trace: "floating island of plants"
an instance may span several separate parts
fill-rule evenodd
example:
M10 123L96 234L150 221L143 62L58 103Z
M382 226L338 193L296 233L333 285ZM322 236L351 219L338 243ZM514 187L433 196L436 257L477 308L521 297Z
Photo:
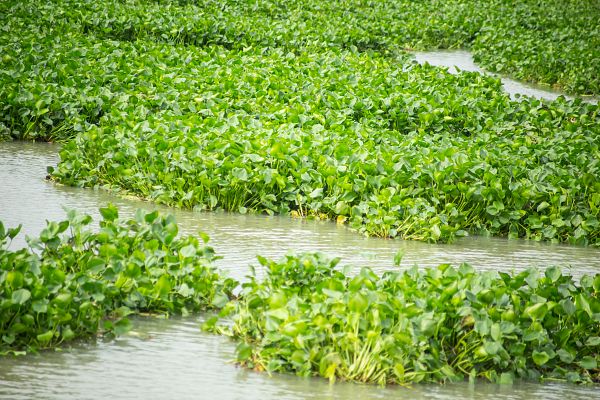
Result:
M395 40L412 40L432 47L435 35L425 32L418 38L393 33L406 28L407 17L392 23L388 17L411 9L403 2L346 2L365 13L332 11L325 1L272 10L270 3L251 2L238 8L221 2L173 4L161 2L61 1L55 3L3 2L5 30L1 30L0 129L6 137L65 141L53 179L70 185L113 188L167 205L209 210L222 209L239 212L279 213L335 219L369 235L444 242L473 233L592 245L600 244L599 105L561 99L551 103L528 98L512 102L497 79L470 72L453 76L442 69L414 64L408 55L393 50ZM382 30L369 29L364 41L376 41L370 35L391 38L380 46L361 45L357 30L365 20L381 23ZM272 26L264 23L277 15L284 21L299 12L306 27L278 33L288 24ZM469 5L450 3L443 8L471 13ZM332 24L317 23L318 14L332 12ZM237 36L231 25L233 16L242 20ZM262 34L243 34L245 29L263 29ZM592 34L580 39L582 45L595 40ZM572 11L576 15L585 23L588 14ZM412 24L433 23L423 16ZM428 1L418 7L432 7Z

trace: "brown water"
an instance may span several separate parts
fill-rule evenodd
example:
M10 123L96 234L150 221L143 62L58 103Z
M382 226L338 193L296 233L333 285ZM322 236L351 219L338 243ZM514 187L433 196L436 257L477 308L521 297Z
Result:
M329 384L326 380L300 378L289 375L258 373L241 369L230 363L236 345L226 338L203 333L199 329L200 322L197 317L185 319L137 319L133 333L115 341L82 344L58 351L16 358L0 357L0 399L105 399L109 397L121 399L198 399L218 397L222 399L348 399L442 399L469 398L528 399L532 398L561 399L600 398L600 388L561 384L539 384L527 383L510 386L487 384L417 385L412 388L386 388L345 383ZM570 265L575 274L600 272L600 250L513 240L470 238L451 245L432 245L416 242L367 238L331 222L295 220L285 216L275 217L221 213L204 213L162 208L146 202L123 199L106 192L60 186L44 180L46 166L57 164L56 145L13 142L0 144L0 220L10 227L23 222L23 232L32 235L39 233L46 221L65 218L64 207L77 209L99 218L97 208L110 201L118 206L123 216L132 214L136 208L161 209L176 214L182 232L193 234L200 230L208 233L218 254L222 256L219 267L230 271L231 275L240 278L246 275L257 254L278 258L289 251L317 250L343 258L343 263L353 266L369 265L380 271L390 268L393 255L400 250L406 252L401 266L433 266L443 262L457 263L468 261L478 269L501 270L521 269L529 266ZM26 244L21 238L11 245L16 248Z
M28 399L211 399L227 400L232 399L275 399L279 400L298 399L411 399L546 399L567 400L600 398L597 388L560 384L543 384L524 383L508 386L490 384L479 382L475 384L415 385L411 388L374 386L338 382L331 385L325 379L296 377L292 375L260 373L239 368L231 362L234 356L235 343L226 338L203 333L199 329L200 321L196 319L174 319L169 320L153 319L142 319L135 321L136 330L132 334L111 342L75 346L59 352L51 352L19 358L0 358L0 397L13 400Z
M504 76L500 76L487 72L475 64L471 53L465 50L437 50L439 51L412 52L417 62L423 64L427 63L433 66L447 67L450 73L455 73L462 71L473 71L497 76L501 79L504 89L513 98L518 98L518 96L525 96L534 97L539 99L554 100L563 95L566 99L574 99L575 97L537 85L514 80ZM584 101L597 103L598 99L587 97L582 97L583 102Z

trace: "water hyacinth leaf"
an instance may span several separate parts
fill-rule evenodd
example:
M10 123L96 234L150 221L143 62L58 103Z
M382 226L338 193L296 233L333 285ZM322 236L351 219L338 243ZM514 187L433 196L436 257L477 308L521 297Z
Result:
M50 342L52 339L54 335L54 332L52 331L47 331L47 332L40 334L39 333L36 337L39 342L44 345Z
M7 234L10 239L13 239L18 235L22 228L22 224L21 224L14 228L9 228ZM2 226L0 226L0 238L4 235L3 230L4 232L4 227Z
M533 361L538 365L541 366L545 364L550 360L550 356L545 352L543 352L533 351L532 356Z
M117 208L113 205L109 204L105 207L99 209L100 213L105 220L109 221L113 221L117 219L118 217L118 212Z
M589 356L584 356L578 363L581 367L590 370L597 369L598 365L596 358Z
M229 302L230 298L226 294L222 293L216 293L211 303L212 306L218 309L225 307L225 305Z
M196 253L196 249L195 246L191 245L186 245L188 246L183 247L180 251L181 256L185 258L193 257Z
M233 168L232 171L232 176L242 181L247 181L248 179L248 173L246 169L242 168Z
M573 362L575 358L573 354L564 349L559 349L557 352L557 354L563 363L569 364Z
M394 261L394 266L400 266L401 264L402 259L404 255L404 251L402 250L400 250L395 253L393 263Z
M553 282L555 282L560 278L562 274L560 268L556 267L549 267L551 268L547 268L545 272L545 276Z
M508 385L512 385L514 382L514 375L511 373L504 372L500 374L500 377L498 381L499 384Z
M252 347L242 342L237 346L236 350L236 354L237 360L241 362L250 359L250 358L252 354Z
M21 305L27 302L31 297L31 293L29 290L25 289L18 289L13 292L11 296L12 301L16 304Z
M119 335L123 335L128 332L132 329L132 325L131 321L127 318L122 318L113 324L114 334Z
M600 346L600 337L598 336L592 336L587 339L585 343L587 345L585 346L589 346L593 347L596 346Z

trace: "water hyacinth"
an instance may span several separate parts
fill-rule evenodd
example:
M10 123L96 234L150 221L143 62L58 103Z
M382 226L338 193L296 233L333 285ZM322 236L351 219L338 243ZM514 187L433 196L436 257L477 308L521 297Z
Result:
M478 61L486 68L503 73L508 73L520 79L552 85L580 94L600 94L598 57L600 34L597 22L600 17L600 9L595 1L523 0L517 3L506 0L487 0L415 1L405 0L383 1L350 0L338 1L285 1L226 0L168 1L62 0L50 3L37 0L19 1L3 1L2 10L6 20L22 20L28 28L38 26L86 35L95 34L104 38L128 41L145 39L196 46L217 45L232 49L276 47L291 49L355 48L361 51L376 50L385 53L393 53L403 49L472 48Z
M357 276L349 276L334 268L338 260L330 260L319 254L303 254L276 262L259 258L268 273L263 280L254 278L243 284L240 296L221 312L233 319L233 326L218 327L215 318L207 324L207 328L224 332L241 341L237 349L237 360L246 367L273 372L290 372L304 376L321 376L325 378L384 384L406 384L418 382L444 382L480 378L502 383L512 383L514 379L565 380L576 382L600 382L600 275L584 276L579 283L556 268L549 268L543 273L533 269L516 274L480 272L465 264L456 268L445 264L433 269L412 268L402 272L388 272L379 277L366 267Z
M214 251L194 237L179 237L174 217L140 211L129 221L119 221L116 208L109 206L100 210L103 217L98 231L90 230L91 217L71 212L67 221L49 223L37 238L29 239L29 248L10 250L7 245L20 232L0 226L0 320L1 354L16 354L64 345L73 339L121 335L131 329L130 314L187 314L213 309L219 315L208 318L203 328L238 339L237 360L241 365L258 370L381 384L458 381L479 378L506 383L518 379L533 380L556 379L580 382L600 382L598 363L600 356L600 275L582 277L579 282L554 267L542 273L533 269L516 274L479 272L466 264L456 268L448 265L427 269L392 270L379 276L366 267L357 275L348 275L336 267L339 259L329 259L318 253L289 256L278 262L257 257L266 273L262 280L254 276L240 284L212 266Z
M407 55L396 56L384 51L359 51L357 46L309 46L237 47L208 42L201 45L174 41L158 27L151 32L133 21L136 7L173 12L181 9L178 5L96 2L62 8L46 4L35 9L29 2L4 5L15 12L4 18L11 29L3 31L0 130L3 135L29 139L70 140L61 153L61 162L51 176L60 182L78 186L105 186L165 204L189 208L289 214L345 221L354 228L369 235L444 242L471 233L597 245L600 239L600 184L598 180L598 142L600 122L598 106L560 99L551 103L530 99L515 103L502 91L499 80L468 72L454 76L438 68L414 65ZM85 14L94 10L91 26L83 27L71 10ZM40 24L30 24L31 14L40 16ZM127 38L117 33L126 30L136 37ZM132 7L131 14L118 7Z
M12 251L7 247L20 229L6 229L0 221L0 353L27 351L53 347L76 338L119 335L128 331L132 327L127 315L139 313L170 314L184 314L221 306L228 301L235 282L216 273L210 262L215 258L213 250L195 237L179 238L177 226L172 216L164 216L139 210L134 219L119 222L116 208L109 206L100 210L103 216L98 233L90 229L91 217L69 212L68 219L60 222L50 222L37 238L28 239L29 247Z

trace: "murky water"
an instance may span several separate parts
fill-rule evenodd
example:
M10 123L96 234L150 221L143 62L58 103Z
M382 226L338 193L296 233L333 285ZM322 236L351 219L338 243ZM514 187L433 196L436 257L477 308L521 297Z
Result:
M210 399L275 399L279 400L304 399L412 399L530 399L534 398L563 400L589 398L599 398L600 393L592 388L573 385L524 383L511 386L485 384L416 385L410 388L373 386L339 382L331 386L325 379L296 377L292 375L259 373L236 367L231 361L234 357L235 343L226 338L201 332L199 319L174 319L169 320L151 319L136 319L134 333L112 342L74 346L59 352L51 352L19 358L0 358L0 398L16 400L25 399Z
M441 385L416 385L410 388L373 386L339 382L331 386L325 379L296 377L292 375L259 373L236 367L231 361L234 357L235 343L226 338L201 332L199 319L174 319L169 320L151 319L136 319L134 333L109 343L99 343L75 346L59 352L47 352L22 358L0 358L0 397L14 400L27 399L203 399L218 398L222 400L233 399L409 399L526 399L537 398L562 400L588 398L598 398L599 393L593 389L574 385L525 383L509 386L482 383Z
M417 62L422 64L427 63L433 66L438 66L447 67L450 73L455 73L462 71L472 71L495 75L484 70L476 65L470 52L463 50L438 50L440 51L412 52ZM510 94L512 98L517 98L517 96L527 96L549 100L554 100L563 95L566 99L574 99L575 97L537 85L529 83L520 82L504 76L499 76L506 92ZM590 97L582 97L583 101L597 103L598 99Z
M18 358L0 357L0 399L84 399L127 398L162 399L170 398L273 399L316 399L377 398L418 399L479 398L522 399L536 398L555 399L600 398L600 389L562 384L522 384L507 386L487 384L417 385L412 388L388 388L342 383L331 385L323 379L305 379L289 375L257 373L241 369L229 362L233 357L235 344L226 338L202 333L199 329L198 317L186 319L136 319L134 333L112 342L77 345L59 352L50 352ZM138 208L161 209L176 214L182 232L192 234L200 230L209 234L217 253L223 257L218 266L238 278L243 278L258 254L278 258L289 251L318 250L343 259L343 263L354 266L370 265L379 271L391 268L392 256L401 249L405 254L402 265L432 266L445 262L457 264L466 260L481 269L519 270L528 266L570 265L575 274L600 272L600 250L596 249L484 238L470 238L451 245L432 245L416 242L367 238L331 222L295 220L285 216L275 217L221 213L202 213L162 208L146 202L123 199L106 192L60 186L44 180L46 166L56 164L58 147L54 145L13 142L0 144L0 218L8 227L23 223L23 231L30 235L38 234L48 220L59 220L65 217L64 207L77 209L99 218L97 208L110 201L118 206L123 216L130 215ZM11 245L16 248L26 244L20 239Z
M111 202L118 206L122 217L133 215L137 208L156 209L173 213L177 218L182 234L194 234L201 230L210 236L212 245L223 259L218 262L218 267L229 270L233 277L242 278L248 273L248 265L256 263L256 254L278 259L290 251L321 251L329 255L341 257L343 265L370 266L379 271L390 268L395 254L399 251L404 252L402 266L436 266L442 263L460 264L467 261L478 269L499 270L518 270L533 266L543 267L557 265L572 269L576 274L600 272L600 249L548 244L529 241L477 237L469 238L447 245L433 245L415 241L389 240L365 237L343 226L327 221L310 221L281 216L245 215L230 213L195 212L157 206L148 202L120 198L102 190L82 189L57 185L44 179L46 167L58 163L57 146L44 143L9 142L0 144L0 181L2 186L0 198L0 220L10 227L23 223L23 232L30 235L38 234L45 225L45 220L62 220L66 215L64 208L73 208L99 219L98 207ZM11 246L17 248L25 245L24 235L20 235Z

